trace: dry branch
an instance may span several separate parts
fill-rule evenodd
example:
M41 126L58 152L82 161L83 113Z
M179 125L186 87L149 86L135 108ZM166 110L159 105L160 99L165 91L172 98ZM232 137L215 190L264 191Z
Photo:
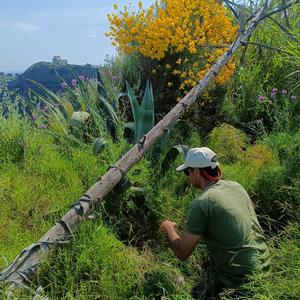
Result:
M280 52L288 54L289 53L279 48L274 47L264 44L253 42L240 41L242 42L240 43L244 46L249 45L254 45L259 47L268 49L269 50Z
M94 206L102 200L113 188L128 171L131 168L143 157L146 152L163 134L165 129L175 122L197 99L206 86L211 83L216 76L242 44L246 40L266 14L270 2L266 1L262 8L256 14L245 30L242 30L227 52L216 62L203 78L174 108L134 146L113 166L102 176L101 180L95 183L83 196L76 205L65 214L62 219L58 222L36 243L23 250L19 256L4 270L0 274L0 282L7 282L12 283L11 287L27 287L27 284L37 270L39 265L43 262L51 250L53 250L59 244L68 242L78 224L90 213Z

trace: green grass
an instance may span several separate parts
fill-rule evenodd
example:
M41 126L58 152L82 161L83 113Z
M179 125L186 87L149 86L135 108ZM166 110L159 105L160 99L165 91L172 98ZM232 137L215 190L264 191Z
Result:
M164 237L158 231L159 223L166 218L177 222L181 232L189 203L198 192L188 186L184 174L175 172L175 167L183 162L179 156L171 165L165 175L160 174L159 163L155 166L145 158L127 173L132 186L121 193L113 192L109 194L95 211L95 220L84 222L75 234L75 239L68 245L58 248L40 270L32 285L36 289L40 284L44 289L45 295L52 299L161 299L190 299L189 293L201 274L201 262L206 254L205 247L200 245L186 263L180 262L173 255ZM99 177L124 154L129 146L122 140L113 144L110 139L103 151L96 156L92 154L91 146L79 142L73 143L65 136L54 135L46 130L34 128L26 121L13 116L7 120L0 118L1 151L0 196L3 200L0 212L0 257L5 257L9 262L24 248L40 238ZM248 189L258 209L262 211L272 213L273 209L280 213L289 216L288 210L280 211L285 203L295 211L299 212L296 200L299 199L299 178L297 169L293 168L292 161L298 162L297 145L297 136L289 137L296 139L288 144L280 141L281 135L277 138L271 136L264 140L264 146L249 146L238 160L222 166L226 178L239 181ZM255 276L248 288L253 294L245 299L297 299L299 295L299 230L298 221L290 216L276 233L269 233L268 242L271 248L273 267L269 278ZM198 134L191 134L187 143L191 148L201 144ZM30 299L33 295L22 294L15 299ZM3 297L6 286L1 286L0 297ZM1 259L0 269L5 268L5 259ZM291 172L297 175L291 180ZM255 155L259 149L260 156ZM267 161L270 166L266 168Z
M300 261L300 228L298 223L290 223L280 234L272 237L268 242L271 252L272 269L268 276L261 276L260 274L256 274L251 278L250 283L246 285L248 290L248 294L240 298L242 299L265 300L286 299L293 300L300 299L300 283L299 279ZM224 299L228 299L228 297L224 297Z

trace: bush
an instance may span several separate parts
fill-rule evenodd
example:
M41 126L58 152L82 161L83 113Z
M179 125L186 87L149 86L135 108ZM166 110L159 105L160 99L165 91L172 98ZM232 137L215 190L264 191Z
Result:
M250 300L253 299L300 299L300 293L299 285L300 279L299 275L300 263L300 242L299 244L300 231L299 224L293 223L294 224L289 224L279 236L275 236L269 240L268 244L270 248L272 265L271 266L271 271L269 276L261 276L259 273L254 275L246 286L249 293L240 299Z
M216 152L221 162L228 163L232 163L242 158L245 153L246 148L248 140L246 135L241 131L228 124L223 124L213 129L209 136L208 146L215 152Z

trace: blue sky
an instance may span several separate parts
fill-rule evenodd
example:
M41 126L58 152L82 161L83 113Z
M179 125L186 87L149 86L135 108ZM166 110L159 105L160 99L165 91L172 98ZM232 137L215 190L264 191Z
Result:
M66 0L0 0L0 71L23 71L31 65L40 61L50 61L54 55L58 55L64 58L68 59L69 63L76 64L99 64L103 62L106 55L111 56L115 54L114 48L110 44L110 40L103 34L108 30L109 26L107 19L107 14L113 12L113 4L117 4L120 8L131 3L136 6L138 0ZM144 0L143 3L146 7L153 3L154 0Z

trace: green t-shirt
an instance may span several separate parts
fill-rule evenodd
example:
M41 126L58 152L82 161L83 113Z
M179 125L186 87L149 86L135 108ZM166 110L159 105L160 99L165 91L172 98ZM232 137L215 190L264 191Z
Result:
M218 182L207 185L201 196L192 201L189 208L187 219L187 229L190 233L203 236L213 265L213 273L220 280L230 287L235 287L241 284L247 275L251 274L255 270L268 271L270 266L270 257L261 226L258 221L250 197L242 186L236 182L231 181L219 180Z

